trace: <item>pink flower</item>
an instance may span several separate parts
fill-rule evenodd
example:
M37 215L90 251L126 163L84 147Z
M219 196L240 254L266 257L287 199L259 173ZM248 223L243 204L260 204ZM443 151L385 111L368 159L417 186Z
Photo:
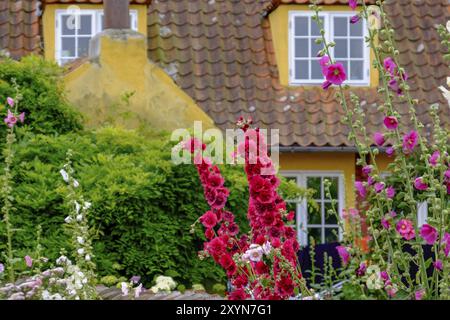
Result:
M415 233L412 222L409 220L405 219L401 219L397 224L396 227L397 232L406 240L410 240L414 238L415 237Z
M382 182L377 182L376 184L375 182L374 188L376 193L379 193L384 190L385 184Z
M398 81L395 79L391 79L388 84L392 91L393 90L399 96L403 94L403 92L399 85Z
M387 129L391 130L395 130L398 126L398 121L396 117L394 116L388 116L384 118L384 124Z
M394 76L397 66L394 61L391 57L388 57L384 59L384 67L386 71L388 71L391 76Z
M390 224L388 220L384 217L381 219L381 223L384 229L389 230L390 228Z
M390 213L389 213L392 218L394 218L398 215L397 214L396 212L392 210Z
M342 260L344 265L347 265L349 261L350 257L350 255L346 247L342 246L337 246L336 249L338 252L338 253Z
M343 65L340 63L336 63L328 66L326 74L326 80L336 85L341 85L346 79L346 74Z
M438 234L436 229L430 225L428 224L424 224L420 229L420 236L425 240L427 244L431 245L435 243L438 237Z
M322 69L322 73L325 77L328 69L328 66L330 62L330 60L329 56L325 55L319 61L319 63Z
M25 262L27 266L27 267L31 268L32 266L33 261L31 257L27 255L27 256L24 257Z
M440 152L438 151L434 151L432 155L429 158L429 162L431 166L435 167L437 164L440 157Z
M6 123L8 127L12 128L17 122L17 118L8 108L8 112L7 117L4 118L4 122Z
M383 134L379 132L375 132L373 135L373 139L375 143L377 146L381 146L385 143L385 139Z
M360 20L360 16L358 15L354 15L356 16L352 16L350 19L350 24L355 24Z
M443 264L442 260L438 260L440 259L437 260L434 262L433 263L434 268L439 271L442 271L443 269Z
M368 165L364 166L362 169L362 173L365 175L369 175L372 171L372 166Z
M428 189L428 185L424 182L422 177L417 177L414 182L414 187L418 190L419 190L423 191Z
M0 274L4 272L5 269L3 264L1 262L0 264Z
M450 252L450 233L448 233L446 232L444 236L442 241L444 250L445 256L448 257Z
M330 81L326 80L322 85L322 89L327 90L332 84Z
M14 107L15 103L14 99L10 97L7 97L7 103L11 108Z
M357 270L356 273L359 276L363 276L365 274L367 267L365 263L363 262L362 262Z
M389 147L386 149L386 153L388 157L390 157L395 153L395 149L393 147Z
M353 11L354 10L355 10L357 6L357 0L349 0L349 5Z
M206 228L210 229L217 225L217 215L211 211L208 211L200 217L200 221L204 226Z
M413 130L408 133L404 135L403 140L403 149L404 153L408 154L412 152L416 146L418 142L418 133L415 131Z
M355 189L358 191L359 195L363 198L365 198L367 194L367 190L366 189L361 181L355 181Z
M421 289L415 292L415 300L422 300L422 299L425 294L425 290L423 289Z
M387 272L385 271L381 271L380 274L380 278L384 280L385 281L389 281L390 279L390 278Z
M390 186L386 188L386 195L388 199L392 199L394 197L396 192L395 193L395 189L391 186Z

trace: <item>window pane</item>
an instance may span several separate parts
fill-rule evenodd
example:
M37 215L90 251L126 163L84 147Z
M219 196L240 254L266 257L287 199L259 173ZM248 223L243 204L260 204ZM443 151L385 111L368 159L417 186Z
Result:
M325 224L337 224L337 220L336 213L328 213L329 210L333 210L331 209L333 208L331 203L325 203ZM338 210L338 206L336 204L335 209Z
M315 36L319 36L320 34L320 30L319 26L315 20L311 19L311 35ZM323 26L324 21L324 17L320 18Z
M61 67L62 66L71 61L73 61L73 59L61 59L60 62Z
M62 27L61 29L62 35L74 35L75 33L76 24L76 20L74 16L68 15L62 15Z
M297 178L295 177L286 177L284 178L288 181L292 181L297 184Z
M322 224L322 220L321 207L322 207L321 203L318 203L318 205L317 209L314 207L310 205L308 205L308 225L312 225L317 224L315 225L320 225Z
M323 44L316 44L315 41L318 38L312 38L314 39L310 39L311 51L310 56L312 57L316 57L319 51L323 49Z
M81 35L91 35L92 33L92 16L90 15L81 15L80 18L80 25L78 30L78 34Z
M71 37L69 38L62 38L62 49L61 56L64 57L75 57L75 38Z
M330 188L330 192L332 199L338 199L338 178L336 177L327 177L323 178L326 179L330 182L331 182ZM327 198L326 196L326 200L329 200L328 196Z
M309 53L308 39L296 39L295 42L295 56L298 57L309 57L308 51Z
M363 76L364 69L363 68L363 61L351 61L351 68L350 79L353 80L363 80L364 77Z
M344 39L339 39L335 40L336 45L334 49L335 51L335 57L338 58L347 58L348 56L348 50L347 43L348 45L348 40Z
M358 23L354 24L350 24L350 35L353 36L361 36L362 38L363 32L363 25L361 21L361 19Z
M325 231L325 242L327 243L338 242L338 228L326 228Z
M308 177L307 180L307 188L315 190L315 192L313 196L314 199L321 199L321 178L319 177Z
M309 18L307 17L296 17L295 20L295 35L298 36L305 36L309 34L308 26L308 22Z
M101 31L105 30L104 29L104 16L102 13L100 16L100 23Z
M307 60L298 60L296 61L295 62L295 78L298 79L309 79L309 61Z
M363 58L363 50L364 44L362 39L351 39L350 42L350 57L355 58Z
M334 20L334 36L347 36L347 29L349 22L348 18L346 17L335 17Z
M82 37L78 38L78 57L86 56L88 55L89 45L90 38L88 37Z
M320 65L319 60L312 60L311 63L311 75L312 79L320 80L325 78L324 77L322 73L322 68Z
M320 228L308 228L308 244L310 240L310 237L314 237L313 238L316 244L321 244L322 242L321 237L322 229Z

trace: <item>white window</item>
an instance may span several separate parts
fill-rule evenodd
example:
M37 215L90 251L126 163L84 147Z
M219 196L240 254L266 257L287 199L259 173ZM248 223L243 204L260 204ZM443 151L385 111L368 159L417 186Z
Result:
M343 12L321 12L320 17L324 24L325 36L328 42L334 41L336 46L332 48L330 53L335 60L343 64L346 71L347 79L346 84L365 86L370 85L370 48L365 44L364 39L367 34L366 23L364 19L355 24L350 24L350 19L355 13ZM316 21L312 19L315 13L294 11L290 13L289 22L289 72L291 85L312 84L323 84L324 78L319 61L318 52L323 48L323 44L319 45L315 43L316 39L321 38L319 26Z
M56 10L55 27L55 42L56 46L55 55L57 62L61 65L81 57L88 55L89 47L89 42L92 37L103 30L103 10L80 10L75 13L67 10ZM137 32L137 10L130 10L131 28Z
M306 200L300 201L287 201L289 211L294 210L296 213L296 227L299 241L302 246L307 246L310 236L315 239L316 244L330 243L338 241L342 239L342 234L335 214L328 214L328 210L332 208L331 200L326 197L326 192L324 186L324 179L331 181L330 191L332 199L338 200L335 208L339 215L344 207L344 179L343 174L334 172L299 172L285 171L281 173L289 180L293 180L300 187L312 189L315 191L313 198L317 205L317 208L308 204Z

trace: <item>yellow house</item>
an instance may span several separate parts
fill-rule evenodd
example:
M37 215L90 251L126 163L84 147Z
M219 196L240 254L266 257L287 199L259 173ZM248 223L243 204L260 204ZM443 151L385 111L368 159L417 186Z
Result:
M34 51L69 68L66 80L70 99L86 113L92 112L103 120L107 119L109 105L125 93L131 93L129 109L150 119L148 124L165 128L175 128L196 120L221 129L231 129L239 116L251 117L255 125L263 128L280 130L280 172L300 185L316 189L315 198L319 205L319 212L314 212L303 203L290 204L297 210L297 223L300 242L306 245L308 236L314 236L319 243L336 241L337 222L325 214L329 204L323 193L323 179L331 179L333 195L338 201L339 210L356 206L353 185L354 179L363 179L361 171L356 164L357 155L354 145L347 138L349 130L342 122L343 111L335 97L333 88L324 91L321 87L323 80L317 56L320 46L315 43L319 30L309 8L310 0L190 0L182 1L160 0L130 0L130 32L97 34L104 29L103 0L32 0L14 5L8 0L7 5L0 8L8 14L0 15L0 28L6 24L13 32L0 34L0 48L8 50L15 58ZM436 88L445 82L448 71L438 49L441 45L433 24L446 22L448 4L446 0L411 2L406 9L399 1L386 0L386 11L396 32L396 38L401 60L410 76L412 96L419 100L419 110L425 110L432 103L447 104ZM369 134L382 130L383 116L376 108L383 103L377 92L379 82L377 70L372 67L373 54L364 43L366 29L363 22L349 24L353 14L345 0L326 0L321 15L327 37L336 43L333 53L336 59L345 66L351 91L358 95L366 112L365 125ZM389 158L382 153L378 161L386 171ZM407 113L404 104L397 100L396 105L401 114ZM425 124L430 120L426 111L418 115ZM444 110L442 116L445 123L449 122L450 114ZM406 132L410 125L406 116L402 125ZM89 54L89 44L98 51ZM144 124L137 119L133 126ZM24 19L17 19L16 14L21 14ZM371 6L375 0L366 0ZM420 61L418 54L428 62ZM67 28L71 24L77 28Z

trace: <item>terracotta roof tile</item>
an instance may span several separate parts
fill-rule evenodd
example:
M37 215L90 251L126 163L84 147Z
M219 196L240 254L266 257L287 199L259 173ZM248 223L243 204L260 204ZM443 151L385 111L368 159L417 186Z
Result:
M316 146L352 146L347 138L348 128L341 122L344 112L334 97L334 88L324 92L321 88L286 88L280 85L269 22L262 13L275 7L279 3L311 3L307 0L264 0L260 1L246 0L193 0L188 2L181 0L157 0L149 7L149 57L164 66L174 63L178 64L178 75L176 81L213 119L220 128L232 128L237 117L241 115L251 116L261 128L276 128L280 130L281 145ZM446 0L418 0L413 2L388 1L386 10L397 31L395 35L401 55L400 59L410 75L410 83L413 97L419 99L418 117L429 123L428 106L433 103L447 104L435 87L444 83L449 71L441 56L442 49L434 24L445 23L449 17ZM379 129L384 117L377 110L377 105L381 102L376 88L358 88L353 90L359 96L367 112L366 124L369 134ZM449 108L441 108L443 123L450 123ZM396 101L396 106L401 114L407 114L407 105ZM347 4L348 0L323 0L324 4ZM409 117L403 117L402 122L406 128L410 127Z

